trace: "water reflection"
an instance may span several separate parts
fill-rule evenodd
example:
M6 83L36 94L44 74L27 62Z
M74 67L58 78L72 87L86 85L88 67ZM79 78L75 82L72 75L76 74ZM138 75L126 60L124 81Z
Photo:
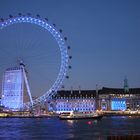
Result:
M91 125L97 125L98 121L99 120L64 120L68 123L67 124L71 126L75 124L73 123L77 123L83 121L81 122L86 122L86 124Z
M91 125L97 125L98 121L99 120L90 120L86 122L88 123L86 124Z
M73 125L74 121L74 120L67 120L68 125L71 125L69 126ZM75 122L76 122L77 121L75 121Z
M0 119L0 125L1 123L0 132L0 137L4 139L9 139L7 138L16 139L39 139L58 140L69 140L78 139L85 140L83 139L90 140L96 140L100 139L102 140L107 139L107 136L118 135L140 135L140 118L130 117L132 118L126 117L103 117L102 120L59 120L58 118L54 118L46 119L48 118L32 119Z

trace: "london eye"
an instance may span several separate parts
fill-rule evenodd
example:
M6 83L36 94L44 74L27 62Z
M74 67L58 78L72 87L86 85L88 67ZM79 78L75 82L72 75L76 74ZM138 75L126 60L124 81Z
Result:
M19 12L18 16L9 15L9 18L5 19L1 18L0 25L0 75L2 81L2 76L5 70L5 69L19 65L20 65L22 69L27 90L30 100L24 103L24 107L29 107L45 101L49 99L54 95L58 93L56 92L61 88L63 80L66 78L68 79L69 77L67 74L67 69L71 69L71 67L68 63L72 56L69 56L68 50L71 48L67 44L67 37L62 36L62 29L57 29L55 24L50 23L47 18L41 18L40 15L32 16L31 14L23 15ZM36 98L32 99L33 96L37 96Z

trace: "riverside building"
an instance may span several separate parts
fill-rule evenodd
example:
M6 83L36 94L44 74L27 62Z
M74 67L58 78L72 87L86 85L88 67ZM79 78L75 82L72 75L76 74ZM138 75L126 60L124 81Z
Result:
M129 91L126 92L124 89L114 88L109 88L103 87L99 94L97 99L98 105L98 107L96 107L100 110L107 111L121 111L130 110L135 111L140 110L140 88L130 88Z
M75 111L86 112L97 110L108 111L124 111L128 110L135 111L139 111L140 109L140 88L129 88L128 83L126 77L124 80L124 87L122 88L111 88L103 87L102 89L98 90L99 89L93 90L64 90L58 91L57 95L53 96L51 101L50 102L49 107L49 111L53 111L57 113L68 112L75 110Z
M19 67L9 68L5 71L3 78L2 85L2 97L1 102L3 107L4 106L7 110L16 111L21 111L23 109L24 103L28 101L28 100L33 104L32 96L31 93L30 88L28 82L27 75L27 71L25 69L25 65L20 60L20 65Z
M3 78L2 93L2 97L1 102L2 100L2 105L6 108L13 110L17 110L21 108L23 105L23 78L22 69L20 67L16 67L14 68L10 68L5 71Z
M63 91L58 91L57 95L53 96L53 97L49 105L49 111L55 111L57 113L70 112L74 110L74 111L85 112L93 111L97 108L95 108L96 104L95 95L96 95L96 91L94 90L70 90L72 91L66 90L61 90Z

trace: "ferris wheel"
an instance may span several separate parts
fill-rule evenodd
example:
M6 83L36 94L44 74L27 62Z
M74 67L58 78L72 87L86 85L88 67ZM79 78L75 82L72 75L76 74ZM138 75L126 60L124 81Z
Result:
M27 15L23 15L20 13L16 16L9 15L9 18L5 19L1 18L0 25L0 31L6 30L4 33L7 34L9 27L13 26L14 28L11 30L15 30L16 26L23 24L26 26L25 24L30 24L30 26L34 25L38 25L37 29L41 30L40 33L44 32L43 33L44 40L48 33L51 35L52 43L53 41L57 44L53 45L58 48L57 53L60 58L59 63L57 69L58 71L55 78L48 89L42 93L41 94L38 98L34 99L32 99L32 90L30 90L30 78L30 73L27 73L26 75L26 66L28 62L28 61L31 57L32 59L29 63L29 69L33 64L34 68L39 67L39 65L41 65L40 59L39 58L43 57L42 59L44 64L43 63L41 75L43 73L45 74L48 69L43 71L45 63L48 59L49 58L44 58L43 55L42 56L43 52L45 56L46 53L49 57L51 54L47 54L47 49L39 48L41 45L34 48L29 49L26 42L25 42L23 46L25 46L24 49L19 48L14 48L15 44L10 46L10 51L9 50L4 48L2 53L7 52L5 53L10 53L5 56L4 55L4 54L1 55L5 60L7 64L4 68L5 68L9 65L15 61L17 63L16 61L18 60L20 64L23 71L24 76L26 85L27 85L27 91L29 95L31 101L24 103L24 107L29 107L45 101L50 98L54 95L58 93L56 92L62 87L62 83L65 78L69 78L70 77L66 74L67 70L67 69L71 69L71 66L69 66L69 60L73 57L68 54L68 50L70 50L70 46L67 46L67 37L63 37L62 33L62 29L58 30L55 24L50 24L47 18L41 18L40 15L32 16L29 12ZM24 40L25 39L18 34L17 38L18 37L20 36L21 42L18 44L23 44L22 40ZM28 26L27 28L27 32L29 32L25 35L28 36L28 33L32 32ZM13 40L14 36L12 33L11 37L8 37L6 42L5 45L8 41L8 39L12 38ZM52 54L53 59L57 59L56 55ZM36 46L34 45L35 43L33 41L31 46ZM34 53L30 53L30 50L35 52L35 56ZM42 54L40 55L39 54L40 49ZM36 76L39 75L36 70ZM30 35L27 39L28 39L32 38L31 37ZM27 47L28 49L25 54L25 49L27 49ZM52 66L55 67L55 65L53 62ZM11 54L13 50L15 54ZM16 35L15 37L16 42L17 40ZM40 35L37 37L36 38L40 38ZM36 61L38 62L34 64L35 60ZM38 33L34 34L38 36ZM51 67L50 71L53 71ZM24 31L25 27L24 29L23 27L23 33ZM45 47L45 42L43 44ZM27 74L29 75L28 79ZM16 49L20 49L18 51ZM30 34L33 35L34 33ZM17 52L22 51L19 53ZM1 46L3 45L4 47L3 43ZM29 43L28 46L30 46ZM34 51L37 50L36 52ZM2 64L1 67L3 66ZM49 74L52 75L54 74ZM43 75L42 78L44 77ZM3 32L2 35L3 36Z

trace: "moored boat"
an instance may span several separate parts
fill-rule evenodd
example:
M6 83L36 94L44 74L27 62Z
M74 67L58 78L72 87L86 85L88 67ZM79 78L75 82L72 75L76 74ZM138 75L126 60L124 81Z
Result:
M63 114L59 115L59 118L62 120L68 120L83 119L100 119L104 116L103 115L96 112L75 112L73 111L69 114Z

